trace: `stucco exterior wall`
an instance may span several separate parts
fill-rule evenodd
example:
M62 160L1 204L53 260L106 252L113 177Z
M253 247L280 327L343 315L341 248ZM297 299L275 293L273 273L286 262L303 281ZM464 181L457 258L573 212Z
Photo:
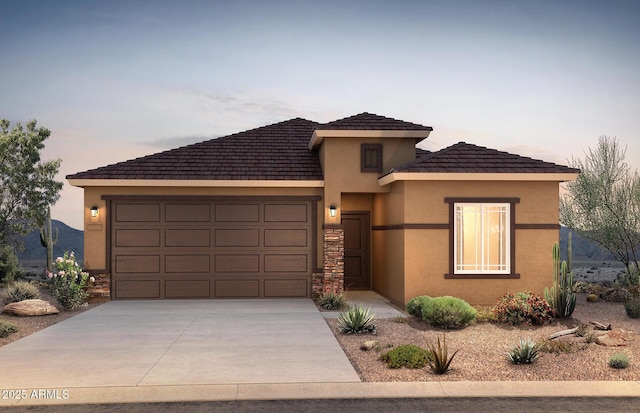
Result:
M108 211L106 211L106 201L102 200L102 195L172 196L318 196L322 196L323 188L258 188L254 187L240 188L225 187L217 188L191 187L85 187L84 192L84 214L85 220L84 243L84 268L92 271L103 270L107 268L106 260ZM322 200L317 203L318 221L316 225L317 243L316 266L321 269L323 265L322 236L323 232L321 219L324 207ZM91 217L90 208L95 205L99 206L99 215L96 219Z
M396 262L398 254L403 256L404 286L401 294L391 285L395 282L382 282L381 279L397 280L388 264L383 264L384 277L379 268L375 269L377 283L373 286L399 304L403 304L414 296L426 294L433 296L450 295L462 298L473 304L494 304L497 298L506 292L529 290L541 295L545 286L549 286L551 282L551 250L554 242L558 242L559 233L557 229L541 228L518 228L518 224L558 224L558 182L461 182L451 181L431 182L409 181L393 183L392 194L377 196L375 225L399 225L403 228L390 228L374 231L375 256L385 256L376 261ZM519 198L520 202L516 204L515 223L515 272L521 275L519 279L445 279L444 275L449 272L449 230L445 228L428 229L422 228L407 228L405 224L449 224L449 205L443 201L448 197L500 197ZM405 202L393 201L401 193ZM403 251L396 245L403 245Z

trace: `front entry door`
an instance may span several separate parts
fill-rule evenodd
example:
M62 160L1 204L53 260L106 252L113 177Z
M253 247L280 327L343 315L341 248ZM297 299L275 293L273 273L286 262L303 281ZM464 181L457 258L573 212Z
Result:
M342 213L342 225L344 229L344 285L345 289L367 289L371 288L370 282L369 261L369 247L370 219L369 212L349 212L347 211Z

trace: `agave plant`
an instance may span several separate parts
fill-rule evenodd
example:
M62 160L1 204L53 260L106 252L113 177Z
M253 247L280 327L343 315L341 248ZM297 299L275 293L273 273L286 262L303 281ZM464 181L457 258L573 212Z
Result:
M319 306L327 310L341 310L346 307L347 307L347 303L342 293L337 293L330 291L320 295L317 301L318 301Z
M355 333L355 334L364 333L376 333L377 325L375 318L375 315L370 313L370 308L364 309L361 304L350 308L348 310L341 312L338 316L338 326L341 332L350 334Z
M520 339L519 343L512 347L510 351L507 354L508 359L514 364L528 364L533 362L537 358L540 348L540 346L534 341L529 338Z
M437 345L431 343L428 345L428 349L432 356L428 361L431 369L435 374L443 374L447 372L454 357L459 350L456 350L449 358L448 353L448 349L446 341L446 336L443 336L443 343L441 344L439 336L437 339Z

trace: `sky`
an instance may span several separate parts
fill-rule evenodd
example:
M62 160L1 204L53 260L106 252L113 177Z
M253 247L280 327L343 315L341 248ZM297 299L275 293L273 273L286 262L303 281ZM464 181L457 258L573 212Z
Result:
M81 230L83 226L83 189L69 186L66 175L297 117L324 123L367 111L435 128L421 148L437 150L461 141L563 164L597 146L599 135L617 137L633 169L640 169L640 1L545 0L301 1L86 0L78 1L0 0L0 118L25 123L32 118L52 132L42 158L63 160L58 179L66 183L54 208L51 216Z

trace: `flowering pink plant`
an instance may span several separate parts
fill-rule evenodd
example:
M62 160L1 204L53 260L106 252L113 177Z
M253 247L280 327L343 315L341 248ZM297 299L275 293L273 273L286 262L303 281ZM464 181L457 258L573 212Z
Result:
M53 281L52 288L53 293L60 305L67 310L72 310L81 306L88 296L86 289L88 284L95 280L86 272L82 271L75 259L74 252L65 252L62 257L57 257L54 262L55 272L47 272L47 277Z

